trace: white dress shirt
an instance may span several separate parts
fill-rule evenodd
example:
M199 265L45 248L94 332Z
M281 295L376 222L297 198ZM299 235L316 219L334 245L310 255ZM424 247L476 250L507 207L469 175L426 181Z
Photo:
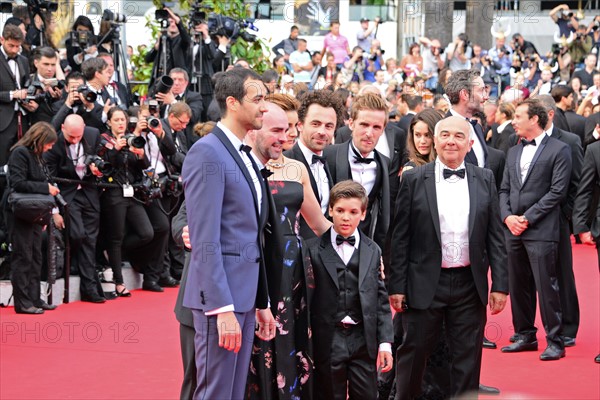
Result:
M530 167L532 161L534 157L536 152L539 148L540 144L545 137L547 132L543 132L535 138L536 146L528 145L523 147L523 150L521 156L520 162L521 182L524 182Z
M83 147L80 141L79 143L75 144L70 144L68 147L71 159L74 165L75 170L80 179L84 178L86 170L85 159L85 155ZM81 187L79 185L78 189Z
M345 265L347 265L351 258L355 250L359 250L360 240L360 234L357 228L350 237L354 236L355 240L355 245L353 246L346 242L344 242L338 246L336 242L336 238L338 234L332 226L331 231L331 242L332 246ZM379 351L386 351L392 353L391 347L391 343L384 342L379 344ZM348 316L345 316L340 322L347 324L355 325L357 323Z
M375 148L379 153L384 155L390 159L391 160L392 159L392 155L393 149L390 149L390 148L387 136L384 130L384 132L380 137L375 147Z
M312 156L315 155L323 156L313 152L309 149L300 141L298 141L299 147L309 166L314 178L315 179L319 194L319 201L323 214L327 213L329 202L329 183L324 164L322 162L312 163Z
M17 60L12 59L7 61L9 68L14 76L15 80L16 89L19 90L21 89L20 82L20 73L18 65L16 61ZM9 58L1 45L0 49L2 53L5 58ZM20 107L17 101L15 104L15 111L19 111ZM11 91L10 100L11 102L13 99L12 93Z
M484 144L481 143L473 127L469 122L471 133L471 137L474 141L472 148L474 152L478 162L478 166L483 168L485 165L485 159ZM450 108L450 113L455 116L465 119L469 121L471 120L460 114L454 110Z
M442 250L442 268L450 268L470 266L469 243L469 229L468 225L470 206L470 200L468 184L468 178L465 171L465 178L460 178L454 175L445 180L443 176L443 169L451 169L446 166L437 158L435 162L436 194L439 218ZM458 169L465 169L465 163L463 162Z
M507 126L512 123L512 120L507 120L498 126L497 131L498 133L502 133Z
M145 149L144 147L145 153L150 163L149 169L154 169L153 175L155 176L166 172L166 167L164 163L164 159L160 151L158 140L154 134L150 132L151 133L143 133L142 135L146 140Z
M351 170L352 180L362 185L367 193L370 194L375 184L377 173L377 162L373 161L368 164L364 163L359 163L355 161L355 150L359 155L360 153L351 142L348 151L348 156L350 168ZM366 158L370 158L375 159L375 154L373 150Z

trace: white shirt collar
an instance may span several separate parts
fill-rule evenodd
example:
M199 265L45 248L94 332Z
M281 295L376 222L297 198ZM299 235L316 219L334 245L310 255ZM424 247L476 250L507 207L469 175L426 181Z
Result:
M299 140L298 139L298 144L305 158L309 165L312 163L312 156L315 155L321 156L323 154L318 154L312 151Z
M221 122L217 122L217 127L221 129L224 133L228 139L237 151L240 151L240 147L243 143L234 133Z
M451 168L446 165L437 157L436 157L435 161L435 165L436 173L440 173L443 169L456 170L465 169L466 172L466 169L464 159L463 161L459 166L459 167L455 169Z
M553 123L552 123L549 129L544 132L549 136L552 136L553 131L554 127Z
M498 126L497 131L500 133L502 133L505 128L510 124L512 123L512 120L507 120Z

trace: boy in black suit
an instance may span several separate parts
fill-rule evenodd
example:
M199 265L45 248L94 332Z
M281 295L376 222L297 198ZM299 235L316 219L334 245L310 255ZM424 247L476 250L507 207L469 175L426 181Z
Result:
M365 218L368 200L365 190L359 183L348 180L336 184L330 192L329 212L333 219L333 227L321 237L307 241L306 246L314 274L314 282L308 282L308 287L312 287L308 302L319 306L311 310L315 363L315 399L328 399L373 399L377 397L377 371L388 372L392 367L391 343L393 339L390 308L384 283L379 273L381 256L381 250L374 242L358 230L359 222Z

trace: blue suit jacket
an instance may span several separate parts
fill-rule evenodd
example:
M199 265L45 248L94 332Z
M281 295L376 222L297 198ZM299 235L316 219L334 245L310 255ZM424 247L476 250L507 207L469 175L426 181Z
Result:
M182 171L187 207L189 229L192 251L183 304L186 307L207 312L233 303L236 312L247 312L257 307L257 291L260 274L264 274L260 264L261 252L259 238L259 229L264 221L260 220L257 210L257 196L251 177L238 152L220 129L215 127L212 133L195 143L186 156ZM259 293L258 299L267 298L266 294ZM263 204L267 201L263 194Z

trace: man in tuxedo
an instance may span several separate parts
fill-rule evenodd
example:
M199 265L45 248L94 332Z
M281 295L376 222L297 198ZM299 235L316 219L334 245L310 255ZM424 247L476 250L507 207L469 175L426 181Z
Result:
M173 85L170 91L165 94L161 93L156 93L155 98L163 103L160 109L160 115L165 118L168 117L170 107L177 102L182 101L186 103L192 111L192 115L185 131L188 144L190 148L199 137L193 133L193 126L201 120L203 109L203 100L202 95L189 89L189 76L187 70L180 68L173 68L169 74L173 81Z
M573 133L559 129L553 122L558 112L557 106L553 98L549 95L540 95L535 97L541 102L548 114L548 122L545 128L546 134L567 144L570 148L572 165L567 196L561 204L560 221L560 232L558 246L557 278L559 289L562 313L562 331L565 347L574 346L580 320L580 314L578 298L573 270L573 264L570 223L572 218L574 204L581 177L583 161L583 151L579 137Z
M96 100L93 108L85 118L86 125L94 127L103 132L107 130L105 124L108 118L108 111L115 105L114 100L110 97L106 88L112 78L112 73L104 58L96 57L84 61L81 68L88 89L96 94Z
M27 95L26 82L29 76L29 64L27 58L19 54L24 38L23 32L15 25L5 25L0 41L1 45L0 64L0 113L2 117L0 121L0 165L7 165L11 146L27 131L28 126L24 115L29 112L37 111L38 105L35 101L23 102Z
M257 164L250 155L250 149L243 142L248 131L262 128L264 114L267 110L264 99L266 89L258 74L249 69L235 68L224 73L215 88L215 95L223 116L213 131L190 149L183 166L183 181L187 201L203 206L187 209L192 253L182 306L192 309L194 325L196 331L195 342L197 374L197 384L194 399L243 399L252 348L252 336L255 330L255 313L258 320L260 333L267 341L275 336L274 318L268 306L268 288L263 254L260 244L262 230L266 223L269 207L266 189Z
M561 205L568 195L572 165L571 150L568 145L546 134L544 130L548 122L548 113L539 100L528 99L517 106L512 124L521 140L520 144L509 149L504 175L500 191L500 201L501 219L508 229L505 234L508 259L512 317L516 335L514 344L502 348L502 352L538 351L535 322L535 290L539 293L542 322L545 328L548 347L540 356L541 361L558 360L565 356L564 343L562 337L562 313L557 275L558 245L560 237L560 221Z
M388 286L391 306L403 315L404 341L398 350L396 358L396 399L412 399L420 394L427 360L438 341L440 332L444 324L452 361L450 375L451 397L478 390L482 355L482 345L488 299L488 271L491 266L492 284L489 303L492 314L497 314L504 308L508 291L508 278L496 188L492 172L464 162L473 142L471 125L463 118L452 116L441 121L435 127L434 140L437 157L435 162L404 172L398 198L399 207L393 225L391 270Z
M93 125L92 119L102 118L100 114L93 117L93 111L100 112L100 108L95 108L95 103L87 101L85 96L77 90L78 88L85 85L85 81L82 74L78 72L71 72L66 78L65 90L66 94L62 100L57 101L54 105L54 115L51 122L54 128L58 131L61 127L67 117L72 114L76 114L81 116L86 124L90 121L89 125Z
M587 147L584 159L581 179L573 211L573 231L580 236L582 243L591 245L595 245L598 253L598 265L600 271L600 227L599 223L600 214L598 211L598 205L594 206L594 199L598 187L597 183L600 179L600 143L594 143ZM595 359L595 363L600 363L600 353Z
M390 160L376 150L376 146L384 131L387 121L387 105L380 95L368 93L357 97L353 103L349 123L352 134L351 140L342 144L337 144L325 148L323 154L327 161L334 184L346 180L352 180L361 184L365 189L368 195L368 204L365 217L359 225L359 229L368 237L375 241L383 249L385 245L385 240L389 225L390 214L390 186L388 169Z
M102 175L94 163L88 163L87 157L94 155L100 140L100 135L97 129L85 126L83 118L75 113L67 117L62 125L58 138L52 149L43 154L50 173L54 177L70 180L66 182L57 182L61 193L68 205L69 223L69 234L71 242L71 252L72 266L79 271L81 300L94 303L105 303L105 299L95 266L96 241L98 237L100 222L100 193L98 187L94 184L97 177ZM55 225L60 229L66 228L62 214L54 214Z
M306 94L302 97L299 111L297 128L299 133L299 141L289 150L284 152L284 156L300 161L305 165L309 173L311 185L316 198L321 206L323 214L327 216L327 211L329 203L329 191L333 186L333 182L327 161L323 155L323 151L332 141L338 119L338 114L342 108L341 102L335 96L331 96L330 91L318 90ZM314 238L315 234L302 217L300 223L300 236L305 239Z
M556 106L556 111L553 119L553 123L557 128L567 132L573 132L569 124L565 114L565 109L570 108L573 101L573 90L570 86L564 85L557 85L551 90L550 96L554 99Z
M58 88L56 83L50 85L50 80L56 79L57 54L53 48L47 47L37 47L33 52L32 59L35 67L35 71L30 78L31 83L36 82L41 84L44 89L38 89L38 94L45 94L44 100L38 102L39 106L36 112L30 114L28 117L30 125L40 121L51 122L55 112L54 106L55 102L61 98L62 90Z
M423 109L423 100L422 96L416 94L406 93L402 95L404 101L407 105L408 109L406 114L397 122L398 127L407 132L409 131L410 124L415 115Z
M123 83L119 82L113 80L115 71L113 58L111 54L104 52L98 54L98 57L103 59L107 63L108 69L108 73L110 74L111 78L107 85L106 85L104 89L107 93L109 98L111 99L111 103L125 110L127 110L130 104L130 95L129 90ZM106 95L103 95L104 98Z

